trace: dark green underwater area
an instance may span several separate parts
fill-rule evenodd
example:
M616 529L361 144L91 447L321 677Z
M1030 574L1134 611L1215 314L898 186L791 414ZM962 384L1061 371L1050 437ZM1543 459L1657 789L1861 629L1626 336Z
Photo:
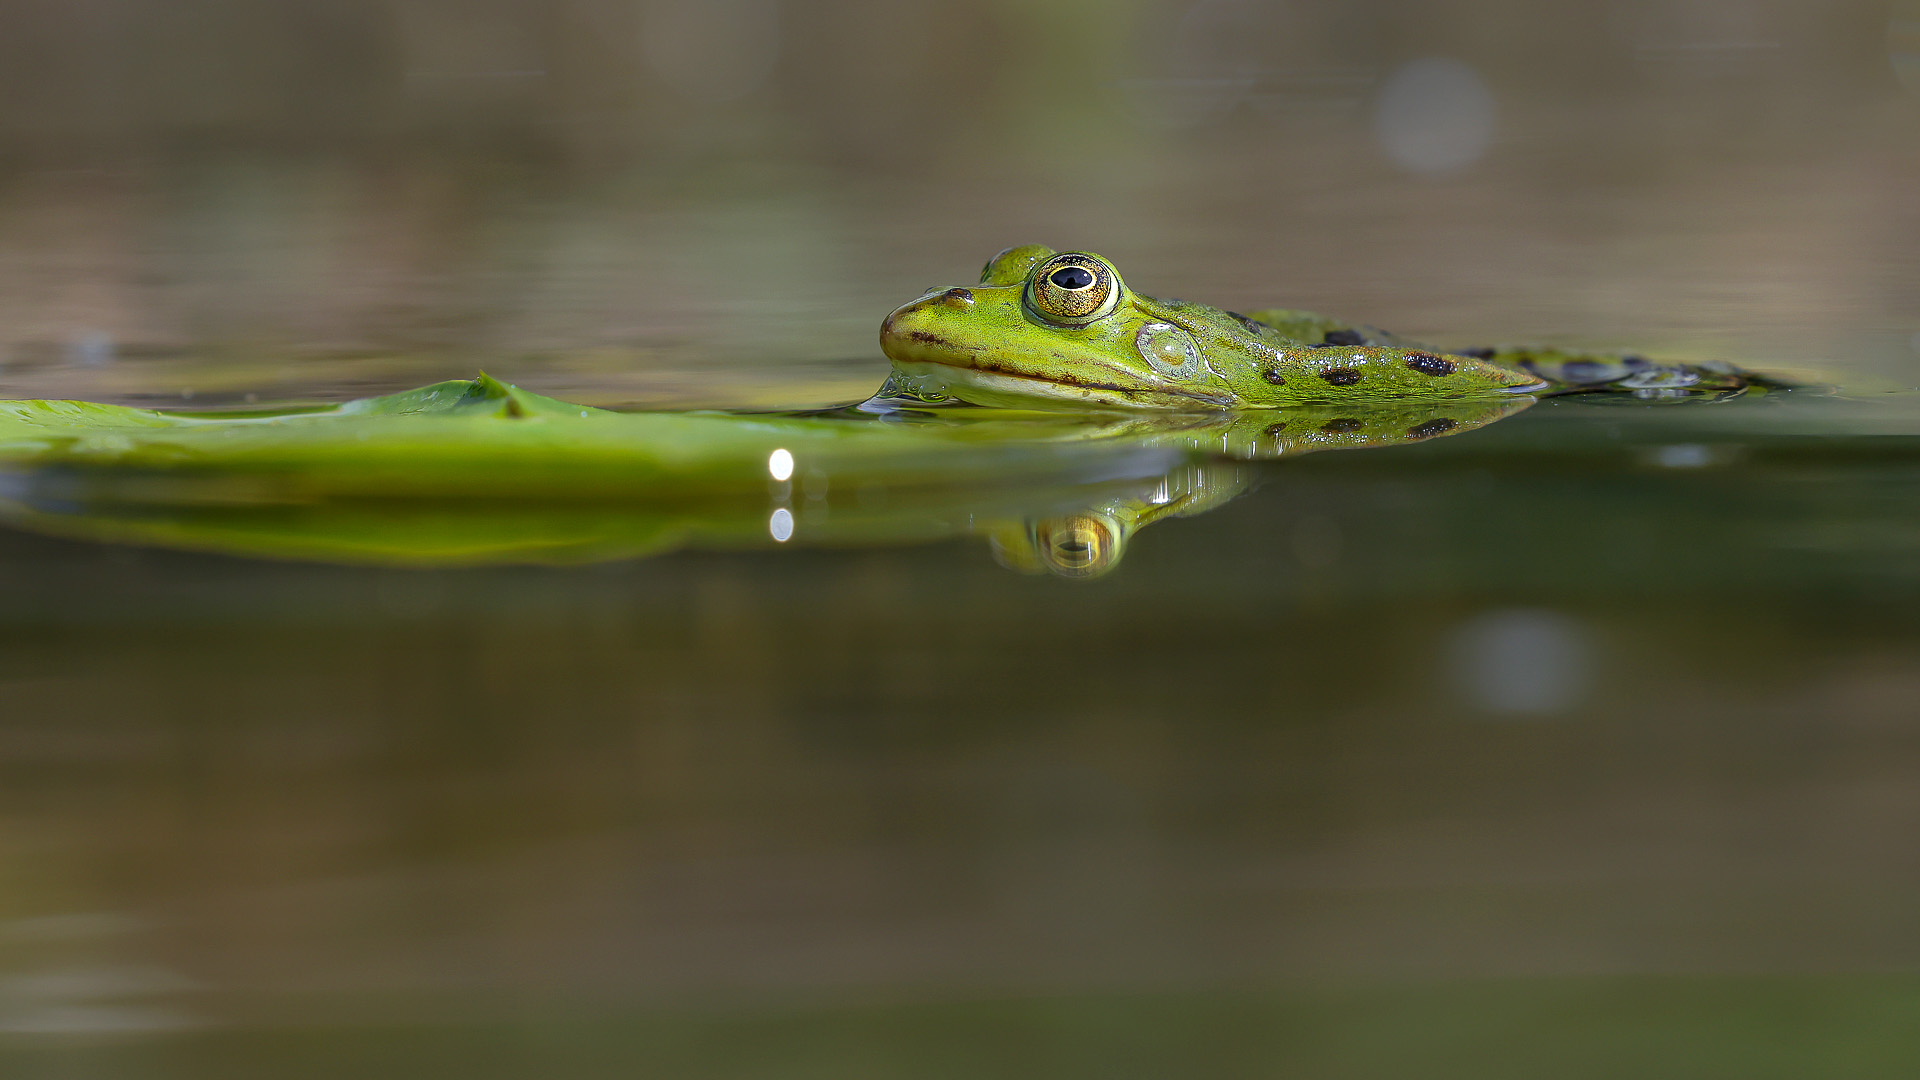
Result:
M30 1077L314 1075L1055 1076L1898 1076L1915 1067L1911 822L1920 749L1911 717L1920 415L1912 397L1807 390L1708 404L1548 402L1437 436L1397 413L1367 429L1311 416L1325 438L1401 438L1391 445L1194 445L1193 429L987 413L924 433L907 420L712 415L728 436L698 456L696 485L555 488L534 499L518 478L386 505L330 473L337 498L182 486L177 453L93 485L69 457L43 483L16 462L12 492L30 508L0 540L7 575L5 812L43 840L12 863L18 890L99 913L17 919L0 949L22 967L58 963L63 978L9 983L0 1061ZM338 514L498 527L543 546L433 561L250 547L339 529ZM1120 529L1113 562L1091 569L1045 539L1099 517ZM883 452L805 444L796 433L878 423ZM798 452L789 482L767 476L766 427ZM769 531L769 508L792 511L786 539Z

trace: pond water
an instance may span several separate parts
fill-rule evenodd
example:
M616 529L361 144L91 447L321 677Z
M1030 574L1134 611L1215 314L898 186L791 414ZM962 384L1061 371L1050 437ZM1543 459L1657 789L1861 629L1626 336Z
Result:
M632 412L745 408L767 426L664 474L589 455L528 471L458 459L289 499L243 454L183 485L14 468L0 495L0 1074L32 1078L804 1076L1911 1077L1920 1060L1920 275L1920 12L1873 3L1320 4L496 3L469 12L401 2L240 12L220 4L24 6L0 21L0 393L217 413L330 404L484 371L543 396ZM1510 413L1383 420L1300 414L1298 431L1114 418L796 419L770 414L860 401L885 378L878 320L930 284L965 285L995 250L1031 241L1111 255L1134 287L1244 310L1279 304L1331 311L1447 344L1517 341L1733 361L1801 385L1709 404L1558 398Z

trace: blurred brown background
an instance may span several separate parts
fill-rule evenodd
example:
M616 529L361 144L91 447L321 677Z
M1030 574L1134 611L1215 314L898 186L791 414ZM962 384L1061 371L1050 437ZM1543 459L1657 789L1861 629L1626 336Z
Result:
M1730 0L1563 2L885 2L134 2L13 3L0 10L0 393L332 396L488 369L598 401L775 401L858 396L877 378L877 318L930 283L964 282L999 247L1032 240L1108 253L1137 288L1241 307L1296 303L1458 342L1523 338L1710 354L1802 367L1834 363L1898 380L1913 368L1920 203L1920 18L1909 3Z

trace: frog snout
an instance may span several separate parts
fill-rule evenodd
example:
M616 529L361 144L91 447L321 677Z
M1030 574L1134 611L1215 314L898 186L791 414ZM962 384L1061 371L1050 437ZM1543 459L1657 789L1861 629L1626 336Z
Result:
M897 322L938 307L965 309L973 306L975 299L973 291L961 286L938 291L931 289L920 298L896 309L885 317L881 329L883 337L895 333Z
M972 290L962 287L947 288L943 290L936 286L928 289L920 298L901 307L888 317L889 322L897 315L925 309L935 305L964 309L973 305L975 298Z
M893 360L912 362L927 362L965 365L981 344L983 320L1000 316L1002 307L1017 296L1018 288L962 287L929 287L922 295L892 311L883 321L880 334L882 349Z

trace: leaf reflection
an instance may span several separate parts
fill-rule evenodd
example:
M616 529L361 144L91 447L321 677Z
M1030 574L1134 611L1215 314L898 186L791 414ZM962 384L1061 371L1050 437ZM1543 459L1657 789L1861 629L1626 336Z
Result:
M1215 414L1072 414L880 403L811 413L616 413L544 398L481 376L319 411L239 414L170 414L72 402L15 402L0 407L0 512L16 527L59 536L253 557L415 567L590 563L650 556L674 550L881 546L977 535L1012 570L1091 580L1115 569L1137 531L1164 519L1204 514L1252 489L1258 463L1324 450L1387 448L1470 432L1526 408L1533 399ZM792 498L796 472L806 477L805 499Z

